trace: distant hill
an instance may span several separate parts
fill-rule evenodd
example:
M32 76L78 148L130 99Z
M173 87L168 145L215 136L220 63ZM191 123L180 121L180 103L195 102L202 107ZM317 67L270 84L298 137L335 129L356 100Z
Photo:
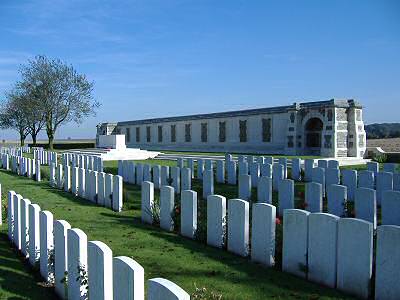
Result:
M370 139L391 138L395 138L400 137L400 123L373 123L375 124L370 124L365 126L365 129L367 134L367 138Z

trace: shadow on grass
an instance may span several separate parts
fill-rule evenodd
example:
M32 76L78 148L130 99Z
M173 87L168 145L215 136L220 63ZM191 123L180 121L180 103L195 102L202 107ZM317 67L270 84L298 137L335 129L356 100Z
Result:
M189 239L174 233L170 233L153 226L142 223L140 217L136 217L124 216L106 213L101 213L102 217L112 218L125 226L130 226L145 231L150 235L163 240L174 245L187 249L191 252L195 252L201 254L204 258L214 260L227 265L239 272L247 274L246 279L241 278L240 283L250 287L254 285L255 280L268 283L292 292L294 297L299 293L313 294L316 298L325 296L351 299L351 297L343 294L336 290L324 287L283 272L275 268L267 268L260 264L252 262L249 258L244 258L233 254L225 250L214 248L198 241ZM234 275L227 278L225 274L220 274L211 270L190 275L201 278L212 276L223 276L225 280L229 280L232 284L239 283L238 279ZM166 252L174 250L166 245ZM179 274L185 273L185 271L180 270ZM257 284L261 290L265 288ZM197 263L202 264L199 260Z
M27 261L19 254L16 251L9 242L7 234L0 232L0 299L58 299L54 292L53 288L45 287L38 271L32 268Z

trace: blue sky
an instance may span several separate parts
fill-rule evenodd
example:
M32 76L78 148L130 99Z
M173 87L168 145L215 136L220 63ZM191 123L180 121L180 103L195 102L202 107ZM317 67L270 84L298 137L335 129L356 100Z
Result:
M291 104L295 102L325 100L332 98L357 98L365 107L364 122L400 122L400 1L235 1L178 1L174 0L106 1L43 0L33 1L1 0L0 6L0 96L18 79L18 66L39 53L68 62L95 82L95 96L102 105L96 117L87 119L79 126L73 124L62 127L56 135L60 138L83 138L95 136L95 124L102 122L220 111ZM2 130L2 138L16 138L15 133Z

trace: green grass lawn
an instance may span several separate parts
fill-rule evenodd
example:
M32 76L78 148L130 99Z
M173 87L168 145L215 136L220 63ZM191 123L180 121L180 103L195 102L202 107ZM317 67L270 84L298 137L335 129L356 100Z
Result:
M195 287L201 288L205 287L207 291L222 295L222 299L266 299L270 298L293 299L338 299L349 298L335 290L322 287L282 272L277 267L268 269L245 258L241 258L226 251L213 248L199 242L184 238L174 233L167 233L153 226L142 224L140 220L140 188L130 185L124 185L124 211L117 213L66 193L49 187L47 180L40 183L0 170L0 180L2 187L4 202L7 196L7 191L11 189L40 205L42 209L51 211L56 219L64 219L72 225L85 231L89 240L99 240L105 242L113 251L114 256L125 255L133 258L145 268L145 278L163 277L175 282L192 295L195 291ZM10 247L6 239L7 226L3 225L0 232L1 236L0 291L1 299L53 299L49 293L51 289L42 287L39 279L31 274ZM216 185L215 192L230 198L236 197L237 187L230 187L226 185ZM194 187L201 196L201 183L194 181ZM108 170L115 170L116 166L111 163L106 163ZM303 185L298 183L296 190L301 192ZM276 258L279 262L279 252ZM295 203L302 203L299 199ZM20 280L25 280L22 285Z

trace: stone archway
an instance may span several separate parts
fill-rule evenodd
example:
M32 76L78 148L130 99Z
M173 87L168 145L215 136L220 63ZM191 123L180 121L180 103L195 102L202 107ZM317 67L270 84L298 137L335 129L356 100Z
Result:
M314 155L320 155L321 153L322 137L323 123L321 119L317 117L313 117L308 120L305 125L305 146L307 154Z

